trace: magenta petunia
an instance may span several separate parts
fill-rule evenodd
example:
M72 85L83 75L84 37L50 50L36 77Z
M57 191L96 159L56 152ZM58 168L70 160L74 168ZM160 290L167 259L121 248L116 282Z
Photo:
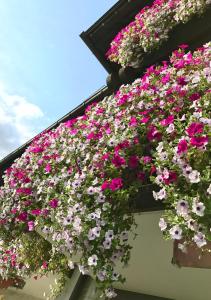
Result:
M200 123L194 122L186 129L188 130L186 130L189 136L192 137L194 136L202 133L204 128L204 124Z
M128 164L131 169L132 167L132 169L137 167L139 162L138 156L134 155L132 155L129 159L129 160Z
M57 208L58 206L58 204L59 200L57 199L53 199L49 202L49 206L52 208Z
M123 182L122 178L114 178L113 180L112 178L109 188L113 191L115 191L122 188L123 186Z
M124 158L117 154L115 154L112 160L112 162L115 166L116 167L118 168L124 166L126 164L126 160Z
M208 137L206 136L200 136L202 137L198 136L200 137L192 137L190 141L191 145L195 146L199 148L202 147L208 143Z
M187 152L188 148L188 144L186 140L184 139L182 139L178 144L177 149L177 153L180 154Z

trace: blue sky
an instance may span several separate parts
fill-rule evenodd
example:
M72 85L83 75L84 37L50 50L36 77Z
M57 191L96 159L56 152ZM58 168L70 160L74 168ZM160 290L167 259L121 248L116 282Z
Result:
M105 84L106 72L80 38L79 34L88 28L117 1L111 0L32 0L0 0L0 20L1 24L0 37L0 159L4 156L31 137L57 120L84 100L96 90Z

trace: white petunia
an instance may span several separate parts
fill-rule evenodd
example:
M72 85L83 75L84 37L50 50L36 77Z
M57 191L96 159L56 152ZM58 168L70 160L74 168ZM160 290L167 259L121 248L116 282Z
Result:
M181 201L178 201L176 208L177 214L184 217L187 216L189 211L189 207L188 202L184 200L179 200Z
M106 271L104 270L100 271L97 273L97 276L98 280L102 282L103 281L106 279Z
M163 189L162 189L158 192L153 191L153 196L155 200L161 200L166 198L166 191L164 187Z
M174 130L175 129L174 124L171 124L167 127L166 132L168 133L172 133Z
M163 231L167 228L167 224L164 219L165 218L160 218L159 222L159 226L161 230L162 231Z
M97 264L98 259L97 255L92 255L92 256L88 258L88 265L91 266L96 266Z
M68 262L68 266L70 269L74 269L74 264L70 259Z
M106 199L105 195L101 194L99 194L96 200L97 200L98 203L104 203L105 201L105 197Z
M191 183L196 183L200 182L200 174L197 170L193 170L188 176L189 179Z
M93 186L90 186L87 190L87 194L90 195L91 195L95 194L96 190L95 189Z
M207 192L210 196L211 194L211 184L210 184L207 190Z
M96 237L99 237L100 236L101 228L99 225L98 227L94 227L92 230L92 231Z
M113 230L108 230L105 235L106 240L107 239L111 239L109 240L113 239L114 235Z
M65 219L64 217L63 225L65 226L69 226L68 225L72 224L73 220L73 219L72 215L68 215Z
M78 265L79 270L82 274L83 275L89 275L89 272L87 268L81 265Z
M195 200L192 207L192 211L197 215L200 216L204 216L205 205L201 202L197 202Z
M105 239L105 242L104 240L103 245L104 249L110 249L111 247L111 240L109 239Z
M111 298L115 298L117 295L114 290L115 289L109 288L105 290L105 293L106 297L110 299Z
M178 240L182 238L182 229L177 225L176 225L172 227L169 231L170 234L172 239L176 239Z
M193 238L194 242L196 243L199 248L200 248L207 244L205 237L205 235L203 233L199 232L195 234Z

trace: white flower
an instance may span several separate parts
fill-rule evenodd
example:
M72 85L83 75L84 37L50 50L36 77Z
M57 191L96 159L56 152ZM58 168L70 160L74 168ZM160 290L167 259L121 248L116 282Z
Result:
M191 183L196 183L200 182L200 174L197 170L193 170L188 176L189 179Z
M183 173L185 176L189 176L192 172L192 167L188 165L184 164L183 166L182 164Z
M156 148L157 152L160 153L163 151L163 142L159 142L158 146Z
M119 277L119 274L117 272L113 272L112 276L112 280L117 281Z
M70 269L74 269L74 264L70 259L68 262L68 266Z
M113 239L114 235L113 230L108 230L105 235L106 240L107 239L111 239L109 240Z
M97 274L97 277L101 282L105 280L106 276L106 271L105 270L101 270L103 271L99 271Z
M97 237L96 236L93 231L94 230L90 229L88 234L88 238L89 240L93 240Z
M73 243L73 239L72 238L68 238L70 239L66 240L66 247L69 249L67 250L71 250L72 249L74 244Z
M211 184L210 184L207 190L207 192L210 196L211 194Z
M159 226L161 230L162 231L163 231L167 228L167 224L164 219L165 218L160 218L159 222Z
M79 271L84 275L89 275L89 272L87 268L81 265L78 265Z
M92 256L88 258L88 265L91 266L96 266L97 264L98 259L97 255L92 255Z
M153 191L153 196L155 200L161 200L166 198L166 191L164 187L163 189L162 189L158 192Z
M172 239L176 239L178 240L182 238L182 229L177 225L176 225L172 227L169 231L170 234Z
M100 225L99 227L94 227L92 230L93 234L97 237L101 236L100 235L101 229Z
M165 152L161 152L159 155L160 160L163 161L167 159L168 157L168 153L164 151Z
M72 215L69 215L64 219L63 224L65 226L72 224L73 220L73 219Z
M73 227L76 231L80 231L81 229L81 219L77 216L76 216L73 223Z
M97 199L96 199L98 203L104 203L105 201L105 197L106 199L105 195L103 195L102 193L98 195Z
M105 242L104 240L103 245L104 249L110 249L111 247L111 240L109 239L105 239Z
M175 129L174 124L171 124L167 127L166 132L168 133L172 133L174 130Z
M192 231L196 231L197 225L195 220L191 219L187 221L187 224L188 228L192 230Z
M127 242L128 240L128 232L127 231L123 231L121 234L121 237L123 242Z
M110 139L108 142L108 145L112 147L116 145L117 143L118 142L114 139Z
M195 234L193 238L194 242L196 243L199 248L200 248L207 244L205 237L205 235L203 233L199 232Z
M115 298L117 295L113 289L111 288L109 288L105 290L105 294L107 298Z
M90 187L87 189L87 193L88 195L92 195L96 192L94 187L90 186L92 187Z
M196 215L200 216L204 216L205 205L201 202L194 201L192 208L192 210Z
M77 180L76 180L72 183L72 187L75 189L79 188L81 184L81 180L79 179Z
M110 259L114 264L117 260L118 260L120 256L119 252L115 252L117 253L114 253Z
M99 208L95 210L95 215L97 219L98 217L98 220L101 216L101 209Z
M181 201L178 201L176 208L177 214L184 217L185 216L187 216L189 211L189 207L188 202L184 200L179 200Z
M46 226L45 226L42 228L42 232L45 234L49 234L51 232L50 227Z

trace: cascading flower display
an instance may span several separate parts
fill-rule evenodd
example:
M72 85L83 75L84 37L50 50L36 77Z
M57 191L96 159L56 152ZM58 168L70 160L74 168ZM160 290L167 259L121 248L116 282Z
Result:
M116 94L106 98L102 101L89 106L84 115L60 124L56 129L46 132L35 138L24 154L7 170L4 176L4 184L0 190L0 220L1 228L0 235L11 254L20 257L19 262L23 270L27 268L30 274L30 261L27 257L29 243L25 242L26 236L32 236L38 231L53 243L48 257L42 258L42 264L32 268L33 274L44 269L46 273L61 264L63 272L74 265L71 261L76 253L79 260L75 262L83 274L92 274L108 299L116 295L112 285L117 281L124 282L124 278L116 270L116 262L128 263L131 247L128 241L128 233L132 231L135 224L131 208L131 200L144 185L154 181L162 188L159 192L154 192L155 200L165 200L171 210L160 221L160 228L172 239L186 238L194 241L200 247L210 238L210 213L211 209L208 198L210 191L208 168L208 128L210 124L208 101L210 97L211 75L211 45L207 44L193 53L185 53L184 46L173 52L169 64L165 61L162 66L148 68L144 76L130 85L123 85ZM10 266L9 270L4 267L4 259L1 263L1 276L6 277L11 270L21 275L17 264Z
M178 24L187 22L196 15L201 15L206 9L211 2L208 0L188 1L186 0L155 0L151 6L146 6L137 14L132 22L120 31L111 43L110 49L107 51L106 55L108 59L119 64L124 67L137 65L137 61L139 61L144 53L148 53L157 48L166 40L167 40L172 29Z

